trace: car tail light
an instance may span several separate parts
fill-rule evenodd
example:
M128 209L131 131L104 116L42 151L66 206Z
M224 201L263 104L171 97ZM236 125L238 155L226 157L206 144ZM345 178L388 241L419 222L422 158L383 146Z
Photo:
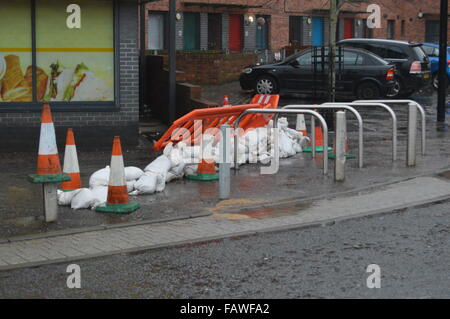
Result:
M420 61L414 61L411 65L410 72L411 74L415 74L423 72L422 71L422 66Z
M448 66L450 69L450 60L448 60Z
M388 70L386 75L386 79L387 81L391 81L395 79L394 78L395 73L394 68L392 68Z

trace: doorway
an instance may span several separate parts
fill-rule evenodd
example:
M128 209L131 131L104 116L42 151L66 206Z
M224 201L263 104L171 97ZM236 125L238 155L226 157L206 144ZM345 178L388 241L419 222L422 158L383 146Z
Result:
M208 14L208 50L221 50L222 48L222 14L216 14L218 13L210 14L212 13Z

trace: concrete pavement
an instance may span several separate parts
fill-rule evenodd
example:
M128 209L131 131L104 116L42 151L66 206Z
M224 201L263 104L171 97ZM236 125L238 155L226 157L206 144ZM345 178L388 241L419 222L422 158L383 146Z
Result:
M194 219L119 228L28 240L17 240L0 244L0 270L19 268L91 258L126 252L138 251L244 235L290 229L333 222L339 220L386 212L398 209L420 205L450 198L450 181L442 173L441 176L420 177L368 190L340 196L304 202L300 200L261 209L251 209L233 213L222 213Z

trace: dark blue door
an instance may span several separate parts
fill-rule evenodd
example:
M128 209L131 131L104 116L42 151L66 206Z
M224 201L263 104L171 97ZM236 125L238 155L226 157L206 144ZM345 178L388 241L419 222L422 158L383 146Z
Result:
M312 45L315 46L322 46L323 44L323 27L324 23L323 18L318 18L316 17L312 19Z
M256 33L256 48L261 50L262 49L268 49L268 21L267 17L261 16L257 16Z

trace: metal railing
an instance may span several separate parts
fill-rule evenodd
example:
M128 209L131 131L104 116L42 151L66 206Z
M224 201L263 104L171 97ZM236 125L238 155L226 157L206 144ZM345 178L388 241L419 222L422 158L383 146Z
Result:
M353 102L364 103L368 102L369 103L376 102L392 104L414 104L421 114L421 128L422 130L421 135L421 139L422 155L426 155L426 114L424 109L420 104L415 101L411 100L359 100Z
M234 140L234 169L237 170L239 169L238 156L238 149L239 127L240 122L243 117L249 114L308 114L313 116L313 118L317 118L321 123L322 128L323 132L323 138L324 150L328 150L328 127L324 118L317 112L311 110L281 109L261 109L253 108L245 111L235 120L234 125L235 129ZM279 152L278 145L278 137L276 134L274 141L274 158L278 166L279 159L278 152ZM324 155L323 158L323 172L325 176L328 172L328 156ZM277 133L278 125L277 121L273 121L273 127Z
M359 139L358 143L359 163L359 168L363 168L363 123L362 118L357 110L347 105L325 105L327 106L319 105L288 105L281 108L284 109L318 109L316 110L325 109L344 109L349 111L354 114L358 122L358 133ZM312 124L311 130L311 134L313 157L315 157L315 135L314 124ZM277 117L275 114L274 121L275 121Z
M328 102L330 103L325 103L321 105L331 105L352 106L375 106L380 107L386 110L391 115L393 128L392 129L392 161L396 161L397 157L397 118L395 112L387 105L383 103L371 102L364 103L360 102L344 103Z

